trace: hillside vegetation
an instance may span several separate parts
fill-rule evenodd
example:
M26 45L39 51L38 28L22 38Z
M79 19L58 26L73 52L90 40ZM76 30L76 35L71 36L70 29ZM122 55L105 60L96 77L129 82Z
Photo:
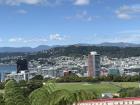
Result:
M116 58L125 58L129 57L140 56L140 47L129 47L123 48L117 47L113 47L97 46L76 46L72 45L74 46L62 47L58 47L43 51L36 53L29 54L27 57L29 59L47 58L51 57L66 56L71 56L76 57L86 55L90 54L88 53L92 51L97 51L100 55L105 56Z

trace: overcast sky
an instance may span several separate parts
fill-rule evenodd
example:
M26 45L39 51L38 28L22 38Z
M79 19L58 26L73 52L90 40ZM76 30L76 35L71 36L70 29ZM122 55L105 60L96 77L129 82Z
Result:
M0 0L0 46L13 46L17 47L24 46L30 46L34 47L38 45L63 45L81 43L90 43L92 44L106 42L123 42L136 43L140 43L140 0Z

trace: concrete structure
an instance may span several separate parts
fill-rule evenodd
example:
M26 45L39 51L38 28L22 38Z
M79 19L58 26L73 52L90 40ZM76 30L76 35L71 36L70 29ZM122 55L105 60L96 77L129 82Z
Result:
M113 99L103 99L93 100L80 102L77 104L72 104L75 105L140 105L140 98L115 98Z
M100 74L100 55L96 53L98 52L90 52L90 54L88 56L88 77L98 77Z
M101 97L102 95L102 98L113 98L113 94L111 93L102 93Z

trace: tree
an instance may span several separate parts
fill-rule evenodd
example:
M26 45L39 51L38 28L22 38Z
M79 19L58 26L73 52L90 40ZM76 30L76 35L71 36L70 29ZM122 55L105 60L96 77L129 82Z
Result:
M18 85L16 81L14 80L10 80L6 83L5 88L5 92L4 96L5 102L6 105L29 105L28 99L23 96L23 92L19 86Z
M29 93L30 93L35 90L42 87L43 85L42 81L38 80L30 80L29 82L28 80L27 87L29 91Z
M0 94L0 105L5 105L3 94Z
M24 80L20 80L18 84L19 84L20 87L26 87L27 86L27 82Z
M30 80L43 80L43 76L41 75L37 75Z
M82 100L93 99L97 98L96 97L96 94L90 91L83 90L79 90L77 91L71 92L67 90L61 89L63 90L55 90L55 85L53 83L49 82L41 88L38 89L32 92L29 97L31 105L71 105L78 102Z
M4 89L4 83L2 82L0 82L0 89Z

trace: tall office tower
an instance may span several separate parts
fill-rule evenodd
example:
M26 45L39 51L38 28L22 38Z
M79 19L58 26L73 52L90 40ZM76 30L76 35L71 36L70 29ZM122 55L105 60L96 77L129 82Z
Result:
M2 73L0 73L0 83L2 80Z
M97 52L90 52L90 54L88 56L88 77L95 77L93 78L100 76L100 56L101 55L97 54Z
M17 73L20 73L22 71L28 71L28 61L25 59L18 59L17 62Z

